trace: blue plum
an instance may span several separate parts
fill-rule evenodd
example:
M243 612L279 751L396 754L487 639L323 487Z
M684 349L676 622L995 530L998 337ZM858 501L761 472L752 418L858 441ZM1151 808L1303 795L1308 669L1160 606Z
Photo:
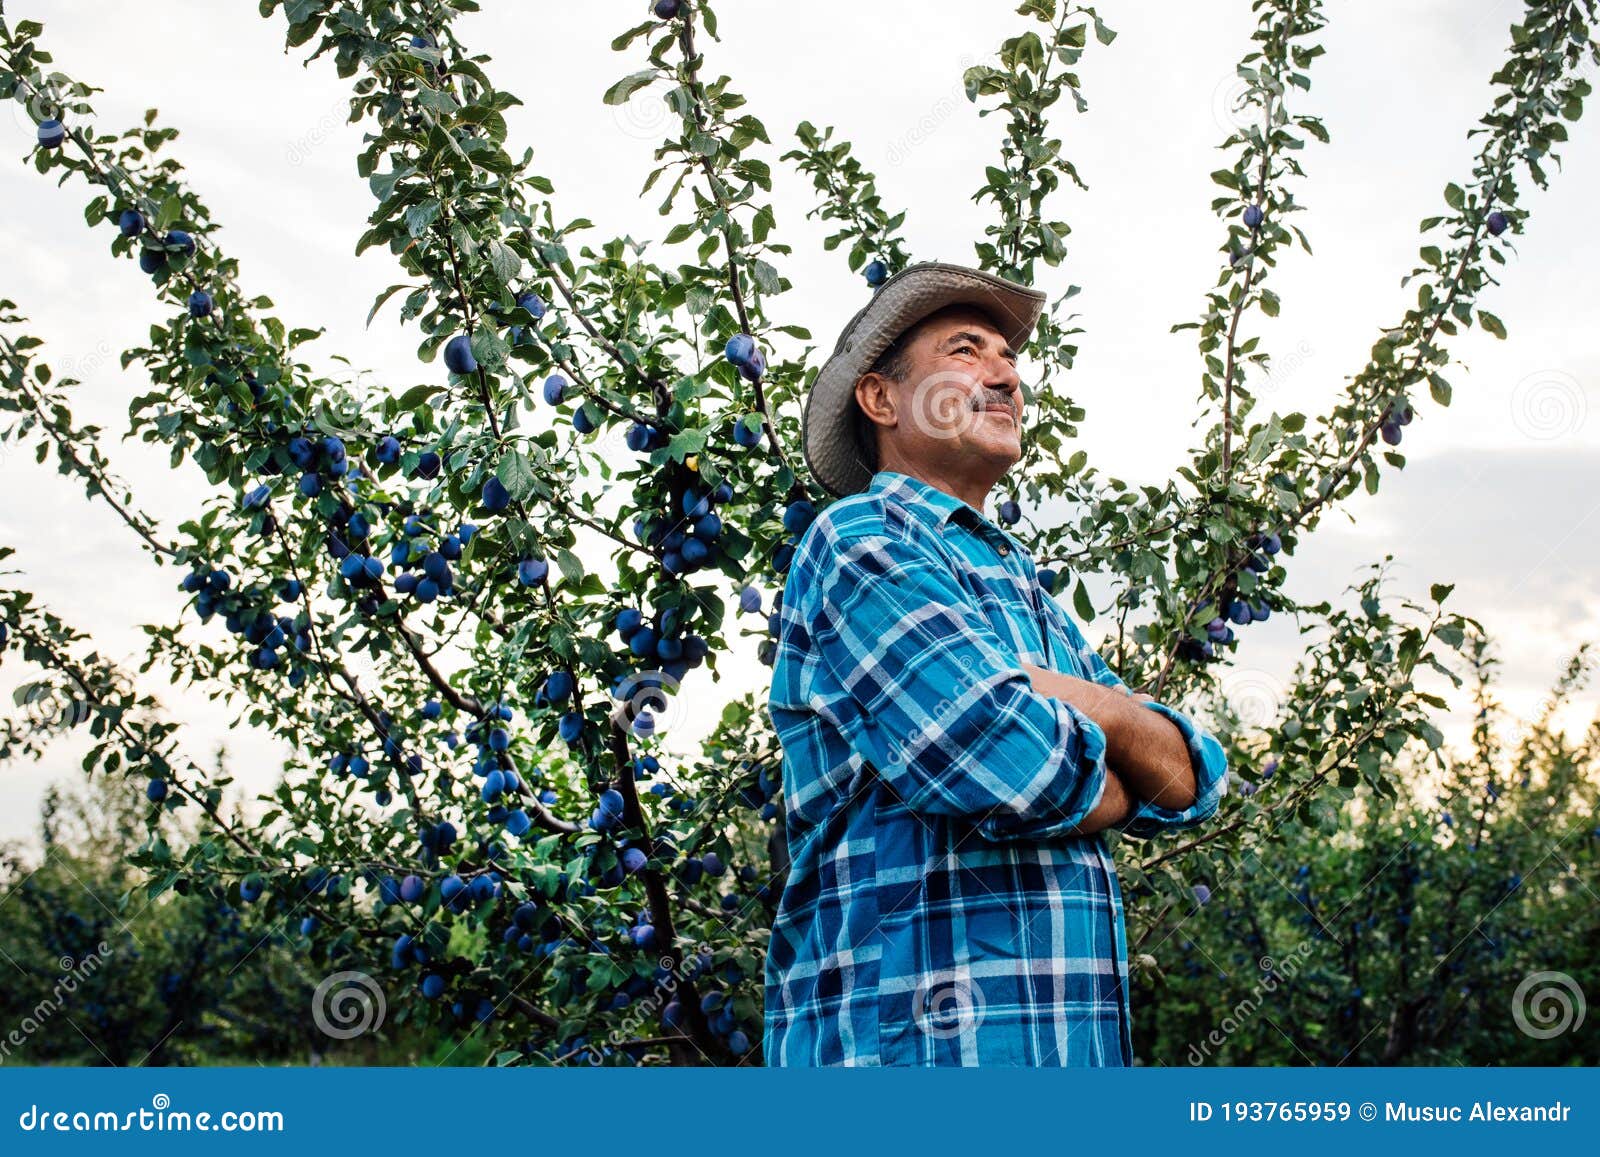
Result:
M444 360L448 370L458 375L466 375L476 372L479 366L472 349L470 335L462 334L451 338L446 344L444 350Z

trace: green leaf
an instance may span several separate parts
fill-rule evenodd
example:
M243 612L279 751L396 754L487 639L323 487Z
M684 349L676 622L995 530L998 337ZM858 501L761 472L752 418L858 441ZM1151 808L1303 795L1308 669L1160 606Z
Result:
M490 265L499 281L503 284L509 286L514 282L521 269L521 258L504 243L496 239L489 242L488 251Z
M1087 589L1081 577L1075 587L1073 597L1074 609L1084 622L1092 622L1095 616L1095 611Z
M503 456L497 466L496 475L515 501L526 501L534 495L537 487L537 482L531 462L525 454L517 450L511 450Z
M1501 320L1495 315L1485 310L1478 310L1478 321L1484 329L1499 339L1504 340L1507 336L1507 332Z
M659 74L657 70L652 69L632 73L613 84L603 95L603 103L609 106L626 104L632 94L651 83Z
M409 388L399 399L395 405L400 413L408 413L415 410L423 404L429 397L443 389L441 385L423 384Z
M567 549L562 549L556 552L556 561L559 569L567 582L574 586L581 584L585 573L582 565L577 556Z

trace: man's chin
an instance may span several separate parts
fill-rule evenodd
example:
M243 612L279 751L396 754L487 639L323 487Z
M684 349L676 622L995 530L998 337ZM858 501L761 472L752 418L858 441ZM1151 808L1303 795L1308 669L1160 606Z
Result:
M1003 470L1007 470L1018 462L1022 455L1020 437L1015 435L1007 436L997 431L989 436L973 442L968 451Z

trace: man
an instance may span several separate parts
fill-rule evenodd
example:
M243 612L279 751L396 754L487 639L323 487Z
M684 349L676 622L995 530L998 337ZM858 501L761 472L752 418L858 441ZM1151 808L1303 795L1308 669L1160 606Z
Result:
M803 449L817 480L841 497L804 534L787 579L769 708L783 748L790 872L779 905L767 962L765 1055L770 1065L1130 1065L1124 914L1113 863L1099 833L1112 827L1140 837L1212 816L1227 785L1222 748L1184 716L1142 695L1132 695L1045 591L1024 548L981 512L987 496L1020 457L1023 399L1016 361L1044 304L1041 293L974 270L932 263L910 267L885 283L845 330L806 401Z

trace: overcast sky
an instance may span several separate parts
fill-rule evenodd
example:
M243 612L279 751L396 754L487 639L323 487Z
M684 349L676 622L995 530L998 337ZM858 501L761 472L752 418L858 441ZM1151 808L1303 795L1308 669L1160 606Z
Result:
M1600 153L1592 113L1576 126L1550 193L1527 195L1533 217L1502 279L1483 299L1511 331L1505 343L1474 330L1455 342L1455 406L1424 405L1406 437L1409 469L1323 526L1290 565L1289 591L1306 600L1337 595L1365 562L1395 555L1398 590L1422 596L1432 581L1456 582L1455 606L1483 621L1501 643L1509 705L1531 712L1573 646L1600 636L1600 489L1596 330ZM94 99L104 128L128 127L151 105L183 135L172 149L224 228L217 241L242 263L244 287L271 295L285 321L328 330L306 353L333 373L340 352L398 391L440 372L414 361L418 332L399 325L393 309L365 328L371 299L395 278L387 252L351 255L373 201L353 167L361 132L343 123L347 88L325 60L307 69L283 51L282 16L263 22L253 4L144 0L133 20L87 0L9 0L8 17L40 19L59 68L106 91ZM1247 3L1107 3L1099 11L1121 36L1083 61L1089 115L1059 114L1055 128L1091 189L1061 195L1050 211L1072 223L1068 261L1040 283L1054 295L1077 283L1085 335L1069 388L1088 411L1082 443L1102 470L1133 480L1161 480L1188 457L1198 378L1192 334L1167 331L1200 311L1222 235L1208 208L1238 60L1252 27ZM1398 283L1415 258L1418 219L1439 211L1444 184L1467 179L1475 124L1520 5L1509 0L1410 0L1389 4L1333 3L1306 110L1323 116L1334 143L1308 148L1301 218L1317 256L1292 255L1274 276L1284 309L1263 335L1278 364L1267 405L1316 412L1363 363L1372 341L1413 299ZM804 5L728 0L719 5L723 43L705 43L711 71L727 71L783 151L798 120L836 125L878 177L887 205L904 208L913 258L968 262L990 214L970 199L1001 130L962 98L959 75L1024 23L999 0L812 0ZM526 103L508 114L514 145L535 148L535 169L555 180L558 217L590 217L595 241L624 231L645 239L665 231L637 197L664 114L649 100L609 110L599 96L641 56L611 53L608 41L645 11L643 0L554 5L500 2L458 24L468 45L496 56L489 72ZM23 113L0 119L3 268L0 290L32 318L56 372L83 379L77 414L121 434L129 398L148 387L116 360L162 314L133 263L109 259L107 230L83 225L84 186L59 189L20 162L33 132ZM0 541L15 546L24 581L108 653L138 663L144 622L173 622L181 603L174 579L136 550L132 536L77 488L13 450L0 452ZM796 286L773 309L828 344L867 292L836 254L823 254L808 181L776 163L778 219L796 254L783 267ZM168 526L198 507L204 480L138 444L113 442L107 449L148 510ZM244 783L265 788L278 772L279 753L255 737L228 735L227 714L201 698L147 682L189 729L195 755L227 739ZM0 768L0 838L32 831L38 798L50 780L75 776L82 747L66 743L41 765ZM1239 685L1268 687L1287 676L1297 652L1293 625L1277 621L1248 630ZM745 660L729 680L747 686L762 670ZM1594 711L1592 693L1570 720L1581 725ZM8 663L0 687L8 696L20 673Z

